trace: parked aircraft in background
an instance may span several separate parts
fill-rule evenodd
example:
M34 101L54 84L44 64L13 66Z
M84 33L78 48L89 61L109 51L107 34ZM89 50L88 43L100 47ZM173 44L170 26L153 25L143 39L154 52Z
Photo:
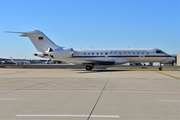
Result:
M174 61L175 58L159 49L155 48L122 48L102 49L94 49L96 48L88 49L77 49L62 47L57 45L53 42L42 32L38 30L34 30L36 31L24 32L12 32L8 31L6 32L13 33L17 33L22 34L19 36L29 37L32 42L38 51L38 52L34 54L36 56L53 59L64 61L68 63L82 64L86 65L86 70L92 70L95 64L96 65L111 65L128 63L147 62L160 62L160 65L159 70L162 70L161 63L166 62L170 62Z
M18 65L19 63L19 65L30 64L30 61L24 60L14 60L11 56L10 58L11 62L12 62Z

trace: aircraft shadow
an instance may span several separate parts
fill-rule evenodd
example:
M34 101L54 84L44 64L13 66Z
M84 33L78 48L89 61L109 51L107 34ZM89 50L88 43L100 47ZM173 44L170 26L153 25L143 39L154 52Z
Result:
M93 70L89 71L85 70L72 70L74 71L78 71L78 73L92 73L105 72L114 72L127 71L133 71L131 70L109 70L105 69L103 70Z

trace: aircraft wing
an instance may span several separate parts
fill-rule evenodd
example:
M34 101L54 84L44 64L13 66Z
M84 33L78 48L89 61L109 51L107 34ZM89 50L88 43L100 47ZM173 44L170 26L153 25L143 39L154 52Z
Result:
M95 64L102 65L106 65L121 64L130 62L126 59L122 58L115 58L106 57L102 58L73 58L69 59L71 63L72 61L72 63L75 62L73 63L80 62L83 64Z

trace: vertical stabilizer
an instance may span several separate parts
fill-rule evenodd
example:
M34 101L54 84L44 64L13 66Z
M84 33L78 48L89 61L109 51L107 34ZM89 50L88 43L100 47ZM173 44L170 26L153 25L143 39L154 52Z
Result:
M29 37L29 38L32 42L38 51L41 52L43 49L43 51L47 51L49 47L50 48L55 49L60 48L62 47L58 46L53 42L42 32L38 30L34 30L36 31L24 32L11 32L7 31L7 32L12 33L21 33L20 37L21 36L25 37Z
M10 56L11 62L14 62L13 58L11 57Z

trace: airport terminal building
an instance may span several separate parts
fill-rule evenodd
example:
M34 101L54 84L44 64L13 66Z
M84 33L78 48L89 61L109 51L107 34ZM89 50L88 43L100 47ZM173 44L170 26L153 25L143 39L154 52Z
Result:
M180 66L180 53L178 53L177 56L177 66Z

